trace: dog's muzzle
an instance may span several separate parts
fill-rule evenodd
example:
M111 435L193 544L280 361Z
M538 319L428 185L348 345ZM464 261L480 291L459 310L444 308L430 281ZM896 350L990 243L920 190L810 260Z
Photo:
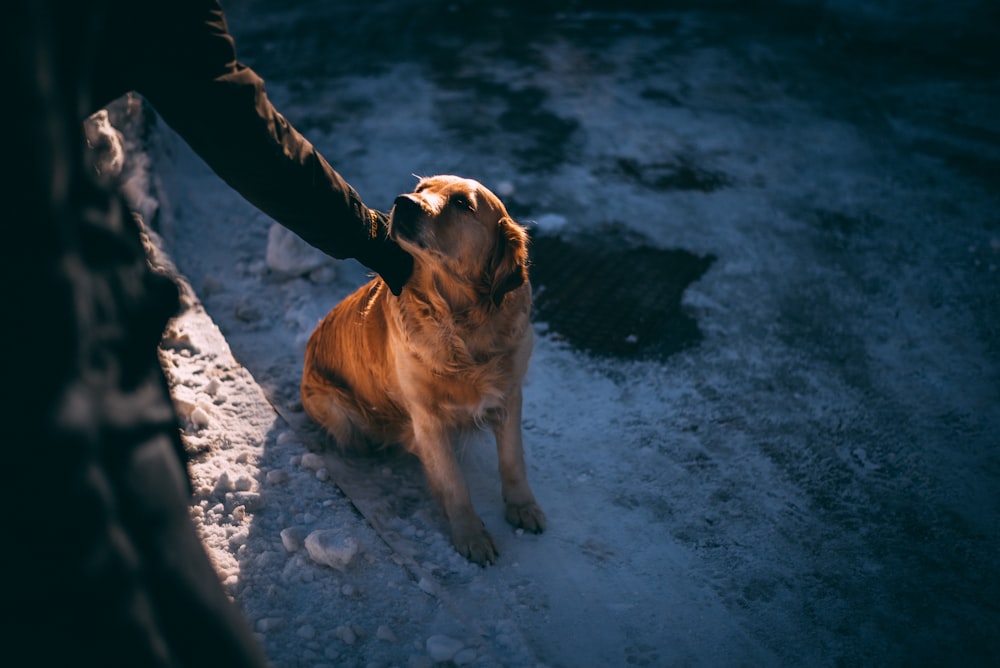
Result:
M391 226L394 236L411 240L415 240L418 229L418 222L424 212L421 202L412 195L404 194L396 198L391 215Z

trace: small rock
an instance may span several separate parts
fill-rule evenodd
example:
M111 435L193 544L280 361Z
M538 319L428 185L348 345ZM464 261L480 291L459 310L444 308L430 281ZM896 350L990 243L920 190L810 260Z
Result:
M278 469L267 471L266 478L267 483L272 484L281 484L285 482L290 478L286 471Z
M432 668L433 663L427 656L410 656L407 664L407 668Z
M387 625L380 625L376 632L376 639L386 642L393 643L397 642L397 638L393 631Z
M322 458L318 453L308 452L303 454L300 461L300 465L304 468L316 471L322 468L325 468L325 464Z
M249 491L253 488L253 483L252 479L246 476L240 476L234 484L234 489L239 492L244 492Z
M435 635L428 638L426 642L426 649L431 659L435 662L441 662L450 661L460 651L465 647L462 642L444 635Z
M305 625L296 630L296 635L301 638L308 640L314 638L316 634L314 628L310 625Z
M433 596L436 595L436 590L434 584L426 578L421 578L418 583L418 587L423 591L428 594Z
M302 546L302 539L301 534L296 527L290 527L281 530L280 537L283 545L288 552L297 552Z
M233 508L239 505L243 505L248 512L256 512L265 506L264 499L260 493L247 491L239 491L237 492L227 493L225 496L227 506Z
M452 658L452 662L457 666L469 665L475 662L478 657L477 651L473 648L464 648L456 653Z
M335 632L338 638L348 645L353 645L358 638L350 626L341 625L343 626L338 626Z
M281 446L285 446L298 443L298 439L296 433L292 430L286 430L279 433L276 440L277 444ZM299 456L293 456L294 458Z
M496 183L495 188L495 192L501 197L509 197L513 195L516 189L514 184L510 181L504 180Z
M253 323L259 321L263 317L259 309L253 304L246 302L240 302L234 308L234 314L237 319L245 323Z
M211 276L206 276L203 280L200 295L205 297L223 292L225 289L225 284L218 278Z
M317 530L309 534L305 539L304 544L311 559L318 563L326 565L341 571L345 570L358 551L358 543L353 537L344 535L334 530Z
M559 214L551 213L543 214L536 219L537 226L540 230L551 231L557 230L565 226L567 222L567 218Z
M283 625L283 619L275 617L266 617L258 620L256 626L258 632L266 633Z

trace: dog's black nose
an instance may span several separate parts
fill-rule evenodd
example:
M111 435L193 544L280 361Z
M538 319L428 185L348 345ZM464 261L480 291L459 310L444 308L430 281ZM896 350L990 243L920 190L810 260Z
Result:
M414 197L408 194L404 194L397 197L394 204L397 213L402 215L417 216L422 210L420 202Z
M392 213L392 224L395 231L406 235L410 235L414 232L416 225L416 221L423 212L421 204L416 198L408 194L404 194L396 198Z

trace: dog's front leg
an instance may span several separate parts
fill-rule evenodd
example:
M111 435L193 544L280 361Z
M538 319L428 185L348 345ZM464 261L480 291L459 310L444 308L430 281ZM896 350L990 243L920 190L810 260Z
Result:
M498 556L498 551L493 539L474 509L468 489L464 482L448 433L437 419L423 411L417 411L411 415L413 422L413 440L409 448L421 461L430 487L440 502L450 525L452 541L457 551L471 561L483 565L495 563Z
M527 480L521 424L522 410L522 395L520 385L509 393L504 411L497 414L493 424L497 445L499 468L507 521L514 526L540 534L545 529L546 517L536 501Z

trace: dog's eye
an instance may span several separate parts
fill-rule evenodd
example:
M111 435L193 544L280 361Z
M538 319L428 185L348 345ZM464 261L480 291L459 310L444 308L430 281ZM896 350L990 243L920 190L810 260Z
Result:
M474 207L470 199L466 195L460 194L455 194L450 197L449 201L453 206L471 211L474 211Z

